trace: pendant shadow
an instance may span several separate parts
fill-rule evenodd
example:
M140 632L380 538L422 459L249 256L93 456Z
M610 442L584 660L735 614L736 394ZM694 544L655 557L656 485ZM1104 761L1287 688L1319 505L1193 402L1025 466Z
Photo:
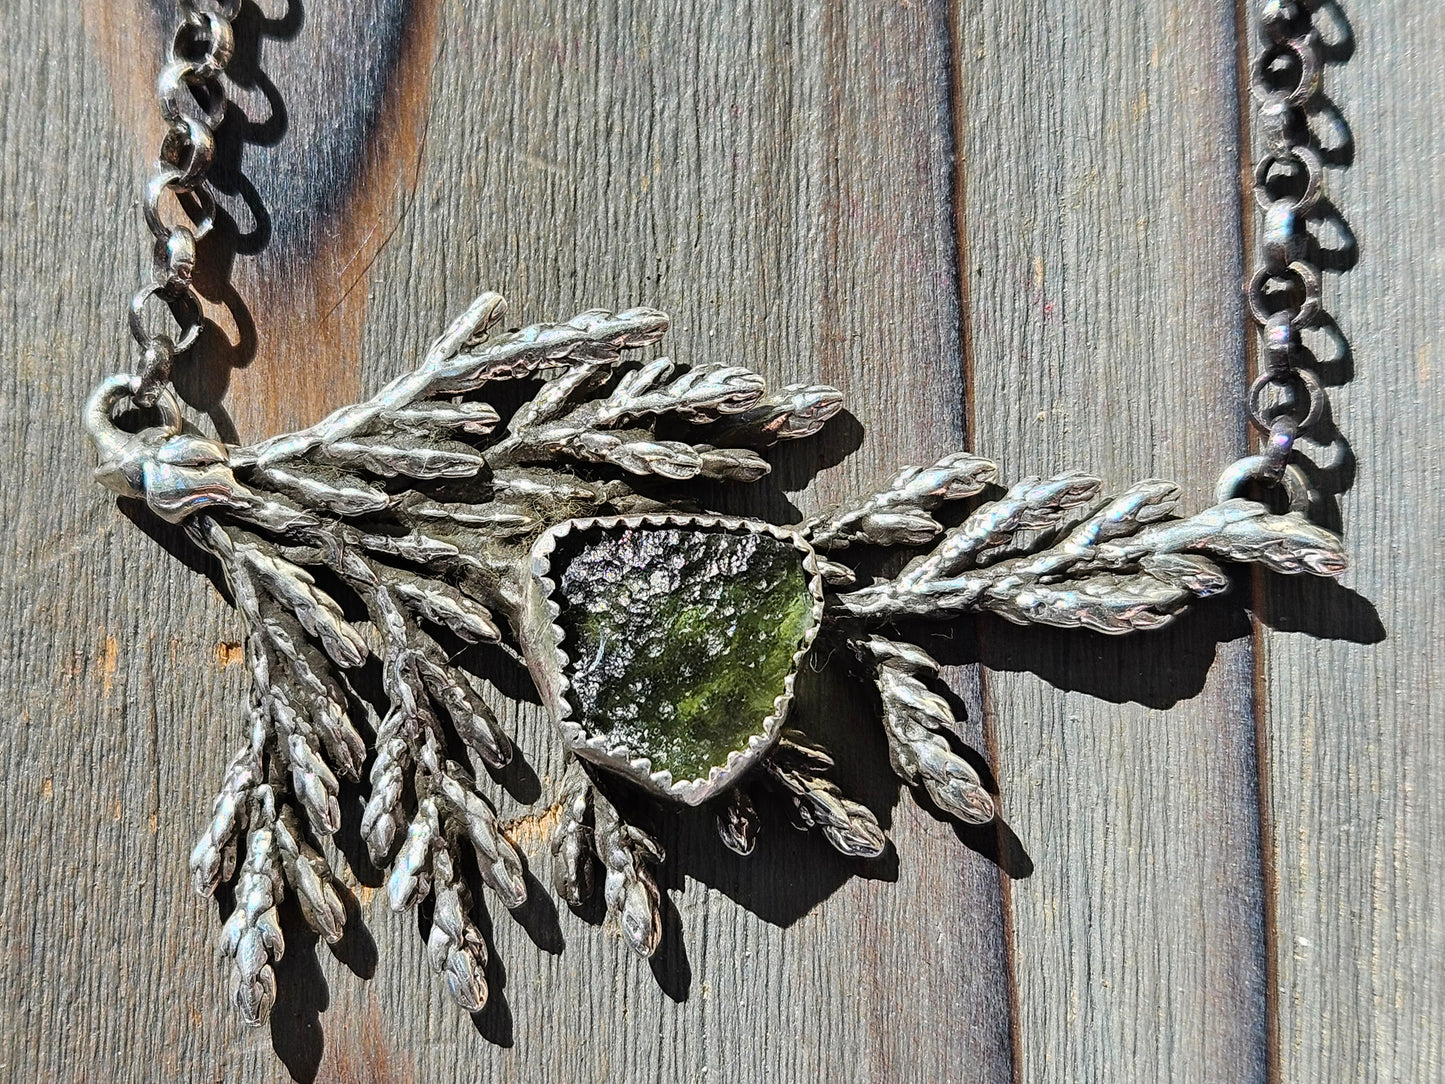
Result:
M1014 626L988 615L949 623L907 623L886 631L926 648L941 664L1036 674L1055 687L1116 703L1133 702L1164 709L1200 693L1221 644L1252 634L1245 604L1253 597L1270 627L1365 643L1379 642L1386 634L1371 603L1331 581L1261 574L1257 584L1241 569L1232 594L1205 601L1170 628L1143 636L1110 637L1083 631ZM727 849L716 834L713 809L665 809L619 779L601 784L626 819L659 837L669 858L656 872L663 892L663 939L650 964L658 988L675 1001L688 1000L694 978L680 916L671 897L689 877L715 889L769 925L792 926L854 877L890 882L898 879L898 858L891 848L874 861L851 859L832 851L819 832L793 830L787 801L761 786L752 788L763 826L753 855L744 858ZM886 831L905 789L891 769L874 690L851 674L847 652L823 644L799 677L796 713L789 721L835 755L833 778L844 794L869 808ZM297 1079L313 1079L323 1045L318 1021L329 1000L315 955L316 937L299 928L277 976L287 988L272 1023L276 1051ZM515 1042L503 963L492 944L488 897L469 854L460 868L476 902L472 914L489 947L487 1008L472 1018L478 1033L497 1046ZM1024 842L1002 821L984 826L954 826L954 838L1014 879L1029 877L1035 867ZM347 783L341 792L342 827L333 840L360 884L380 887L385 874L372 865L359 833L367 786ZM557 906L536 870L527 872L529 900L511 915L537 947L552 955L565 949ZM166 550L225 592L219 566L193 548L182 530L159 520L139 501L121 501L125 514ZM374 660L348 678L355 722L371 745L378 712L386 709L378 665ZM376 969L376 946L349 892L347 935L331 950L354 974L368 979ZM536 701L525 672L513 658L469 659L459 643L452 659L494 681L501 672L508 692ZM547 799L536 772L519 752L508 767L492 777L525 804ZM951 734L952 747L978 770L987 790L999 792L985 757ZM762 486L751 494L762 508L792 507L781 493ZM961 723L976 723L959 697L936 683ZM599 926L603 920L600 892L578 915ZM920 792L909 793L929 814L951 824ZM424 911L419 917L424 940L430 923ZM449 754L464 762L467 753L457 746Z
M286 950L283 956L272 963L276 981L276 999L268 1023L273 1049L293 1079L306 1084L316 1080L325 1048L325 1037L319 1020L330 1004L329 987L321 970L316 949L319 938L305 923L291 901L287 900L278 908Z

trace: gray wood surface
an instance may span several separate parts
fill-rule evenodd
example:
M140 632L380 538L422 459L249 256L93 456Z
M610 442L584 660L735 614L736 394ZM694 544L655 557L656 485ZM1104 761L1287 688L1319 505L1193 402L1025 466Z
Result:
M1445 1075L1445 806L1437 783L1445 756L1445 476L1445 302L1441 290L1445 243L1438 209L1445 205L1445 156L1423 127L1445 110L1441 63L1421 47L1445 34L1445 6L1377 4L1348 9L1356 41L1355 55L1329 72L1331 93L1354 132L1353 167L1333 172L1331 195L1358 240L1359 265L1334 279L1326 300L1353 349L1351 382L1333 394L1337 422L1358 461L1358 473L1340 508L1356 565L1344 582L1355 592L1301 593L1299 585L1279 585L1264 594L1258 677L1260 733L1271 838L1265 864L1275 904L1272 955L1278 974L1279 1061L1287 1079L1425 1081ZM1340 357L1340 348L1326 339L1319 348L1322 358Z
M999 459L1005 477L1079 467L1095 472L1116 491L1141 478L1166 476L1201 498L1243 443L1239 389L1245 386L1240 258L1237 85L1233 11L1222 6L1184 18L1177 7L1087 1L1035 7L1006 2L965 5L958 26L959 53L971 59L962 115L973 447ZM1035 873L1010 891L1019 1040L1018 1075L1022 1080L1215 1079L1263 1082L1267 1077L1264 906L1248 636L1234 601L1160 634L1119 639L980 627L988 712L1006 815L1034 857Z
M993 767L1008 828L960 834L917 808L892 780L864 698L824 670L812 723L842 745L838 774L890 824L897 856L858 866L781 827L744 863L720 849L699 819L659 813L671 903L663 949L651 966L630 958L611 928L544 901L492 917L494 1003L474 1021L457 1012L426 965L416 923L350 874L354 932L332 950L290 930L273 1025L247 1032L227 1008L215 905L192 895L184 861L242 721L237 622L173 533L135 523L94 485L75 417L91 383L129 362L122 305L147 266L136 200L158 134L151 94L165 4L7 0L0 17L0 602L0 1079L76 1081L816 1081L1437 1081L1445 1071L1445 801L1434 784L1445 761L1442 511L1445 162L1429 134L1445 107L1445 8L1361 0L1345 7L1351 39L1325 83L1354 136L1353 164L1330 172L1330 195L1360 243L1358 266L1327 277L1326 302L1352 354L1332 363L1334 418L1360 465L1329 474L1354 566L1339 586L1251 580L1169 632L1124 641L966 621L931 642L969 715L961 736ZM963 445L998 459L1008 476L1078 466L1119 485L1162 474L1204 499L1220 466L1241 450L1248 343L1238 286L1244 267L1239 17L1233 6L1095 0L863 3L391 0L259 0L244 9L235 119L218 180L236 230L206 283L222 332L184 389L217 428L248 439L305 423L409 367L428 338L483 287L506 292L520 321L642 301L671 311L677 356L741 359L775 379L811 377L843 388L855 418L785 457L750 509L812 511L894 467ZM558 758L535 705L509 713L525 759L496 794L534 863Z

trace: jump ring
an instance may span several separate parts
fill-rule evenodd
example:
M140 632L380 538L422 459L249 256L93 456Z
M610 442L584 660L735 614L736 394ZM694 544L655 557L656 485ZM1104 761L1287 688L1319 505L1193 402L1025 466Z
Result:
M191 60L195 65L199 79L212 79L222 74L232 58L234 51L234 34L229 20L219 12L190 10L177 28L169 50L168 60ZM205 49L199 58L193 58L186 51L187 45L201 45Z
M1313 99L1318 92L1322 73L1322 64L1314 33L1310 31L1298 37L1275 44L1263 51L1254 62L1252 76L1252 89L1256 98L1265 106L1282 103L1303 106ZM1298 63L1299 71L1293 87L1275 90L1269 83L1271 64L1291 54Z
M224 119L227 98L215 77L204 79L197 64L187 60L176 60L165 65L157 79L157 90L162 118L171 124L189 116L202 118L211 129L218 127ZM196 94L196 87L205 87L207 95L207 104L203 106Z
M1313 493L1307 477L1297 464L1290 464L1286 466L1277 481L1271 480L1269 457L1265 455L1254 455L1241 458L1225 469L1216 485L1215 500L1219 503L1224 503L1239 496L1241 490L1250 482L1259 482L1266 485L1282 484L1290 511L1307 515L1313 500Z
M214 156L215 144L213 132L203 119L198 117L183 117L171 124L163 140L158 157L161 165L179 171L179 187L193 188L203 180Z
M148 181L143 204L143 210L147 225L159 241L167 241L173 227L162 219L160 212L160 201L166 190L171 189L179 200L184 195L196 200L203 211L199 219L186 212L193 224L192 231L197 240L207 235L215 224L216 208L214 197L205 186L188 187L183 184L183 176L180 171L171 169L159 172Z
M152 282L142 287L133 297L130 308L129 323L133 337L143 347L149 346L154 337L145 327L143 320L145 306L153 298L158 297L167 304L181 331L181 337L175 341L175 353L183 353L193 347L199 337L202 327L202 310L194 289L188 286L178 291L160 283Z
M1321 282L1318 270L1304 261L1294 261L1287 265L1283 272L1277 273L1266 267L1259 268L1252 277L1247 289L1247 300L1252 317L1262 326L1268 325L1272 317L1280 313L1288 313L1288 321L1297 328L1310 327L1319 317L1321 306ZM1271 280L1284 281L1291 278L1299 283L1303 295L1297 308L1271 308L1266 288Z

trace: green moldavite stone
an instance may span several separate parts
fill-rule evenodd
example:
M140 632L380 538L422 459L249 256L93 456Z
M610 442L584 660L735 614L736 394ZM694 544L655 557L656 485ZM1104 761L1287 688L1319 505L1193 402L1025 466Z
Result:
M792 659L811 623L813 599L803 565L803 553L789 542L769 535L701 528L640 528L583 534L559 579L560 615L574 717L591 733L604 733L651 760L654 770L667 769L677 781L703 778L761 729L793 666Z

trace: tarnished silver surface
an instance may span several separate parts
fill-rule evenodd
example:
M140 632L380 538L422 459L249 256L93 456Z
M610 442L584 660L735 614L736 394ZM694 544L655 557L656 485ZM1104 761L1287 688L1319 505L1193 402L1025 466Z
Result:
M1250 481L1266 486L1282 485L1292 511L1308 512L1314 496L1309 480L1301 467L1296 442L1315 433L1329 411L1326 391L1311 367L1316 363L1301 335L1323 321L1318 245L1308 228L1323 196L1324 166L1308 121L1321 95L1324 44L1314 22L1314 6L1302 0L1259 0L1257 17L1261 48L1252 65L1251 90L1257 107L1256 118L1267 148L1254 171L1254 189L1260 217L1256 248L1257 262L1245 283L1247 307L1260 332L1259 370L1247 392L1248 415L1263 444L1258 454L1243 457L1228 467L1219 481L1220 497L1236 494Z
M946 532L936 521L931 533L939 538L931 551L914 559L896 577L841 594L833 604L839 612L867 619L942 618L973 610L989 610L1013 622L1087 628L1111 634L1161 627L1183 611L1191 599L1226 591L1229 580L1211 558L1259 563L1276 572L1338 576L1345 566L1338 538L1296 512L1276 516L1261 504L1236 497L1188 518L1176 518L1179 488L1161 480L1145 480L1110 501L1100 501L1100 480L1070 472L1050 479L1026 478ZM929 535L916 513L908 538L916 545ZM891 518L878 538L894 537Z
M572 720L549 576L554 544L573 530L600 525L768 533L800 549L814 600L812 620L793 657L794 673L816 635L846 642L878 692L893 769L945 814L975 824L994 817L993 799L946 738L956 723L946 701L929 688L938 666L917 647L868 633L869 624L987 609L1008 619L1121 633L1164 626L1196 598L1228 587L1216 559L1257 562L1279 572L1335 575L1344 567L1338 540L1297 513L1276 515L1251 500L1229 499L1190 517L1178 515L1178 487L1151 479L1105 502L1099 480L1075 473L1024 480L980 504L997 471L990 462L963 452L899 472L875 493L791 527L704 513L675 484L697 478L746 484L770 471L756 449L816 432L843 404L836 388L794 385L770 392L761 376L738 366L693 366L635 355L662 338L668 318L653 310L587 311L564 323L496 333L506 306L496 294L483 294L428 351L419 368L308 429L237 449L189 432L169 391L147 410L155 425L127 428L118 421L143 385L125 374L102 383L85 412L105 484L178 524L219 561L244 622L252 688L246 743L233 759L191 865L203 893L234 877L238 903L222 941L235 966L236 1004L248 1022L263 1020L275 994L271 962L285 949L273 907L288 890L321 936L339 938L344 915L315 843L339 829L339 780L369 774L371 789L360 829L397 909L432 895L437 904L428 957L464 1009L483 1004L485 954L454 859L463 842L475 852L483 881L507 908L525 901L521 859L477 787L478 768L505 765L512 745L470 674L451 664L448 643L512 644L527 664L574 759L564 779L552 848L554 886L569 903L587 898L600 862L606 902L633 951L648 955L658 942L657 843L622 817L604 791L608 774L622 775L662 798L694 803L719 796L718 829L729 847L746 854L761 825L747 789L756 783L783 791L799 820L850 857L878 856L887 840L872 814L825 778L832 759L800 734L782 730L793 696L792 675L751 738L702 779L680 780L653 770L648 750L612 746ZM923 550L894 577L861 584L845 557L880 546ZM374 653L386 703L373 713L351 678ZM535 392L509 415L474 396L518 380ZM469 751L473 766L447 756L454 737ZM369 744L352 720L368 716Z
M194 347L203 328L203 309L193 281L197 257L197 243L214 227L215 201L205 184L215 153L215 131L226 117L227 99L222 77L232 59L234 47L232 24L240 12L241 0L178 0L180 17L157 82L160 112L166 126L153 175L145 187L143 207L146 224L154 237L152 281L141 286L130 303L129 328L142 354L136 394L141 402L153 402L167 385L175 358ZM157 330L151 323L152 301L164 306L172 318L175 330Z

